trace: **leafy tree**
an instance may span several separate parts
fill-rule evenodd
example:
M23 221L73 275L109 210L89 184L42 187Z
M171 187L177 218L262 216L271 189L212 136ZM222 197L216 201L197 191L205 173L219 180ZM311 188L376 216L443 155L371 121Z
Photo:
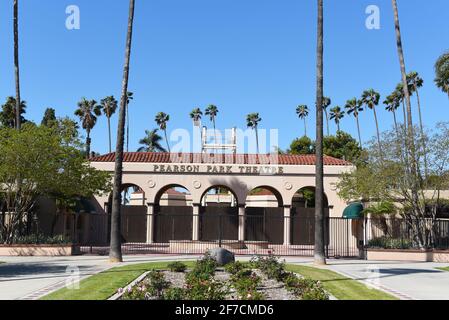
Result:
M170 147L167 135L167 124L170 118L171 117L167 114L163 112L160 112L156 115L155 120L155 121L159 127L164 133L165 138L168 149L168 152L170 152Z
M340 130L340 125L341 119L343 119L345 115L344 111L338 106L336 106L330 110L330 119L333 119L335 122L337 126L337 134Z
M154 129L150 131L148 130L145 131L146 135L144 138L139 141L139 144L144 145L138 149L138 152L166 152L166 150L161 146L160 142L163 138L157 134L158 129Z
M108 130L109 146L109 150L110 154L112 151L111 130L110 119L115 112L116 112L118 105L118 103L114 96L109 96L101 100L100 104L102 109L103 114L106 116L108 123Z
M5 104L2 105L2 109L0 113L0 121L1 125L7 127L12 128L16 128L16 120L17 122L16 115L16 100L14 97L10 96L11 97L7 97ZM26 112L26 102L22 101L20 105L20 119L21 123L24 123L28 121L23 116Z
M314 141L312 141L309 137L305 136L303 136L292 141L289 152L290 154L301 155L305 155L312 154L315 152L314 147Z
M84 130L86 130L87 135L86 140L86 149L87 159L90 155L91 146L91 142L90 133L96 124L97 120L97 117L101 115L101 106L99 106L95 100L87 100L86 98L82 98L82 100L78 104L78 108L75 112L75 115L79 117L82 126Z
M445 189L449 184L449 155L447 151L449 147L449 123L439 123L435 131L428 137L429 145L428 151L429 175L433 178L426 181L419 178L419 184L410 178L412 169L409 164L397 155L398 144L403 149L407 147L400 143L403 138L390 131L383 133L382 137L383 159L378 153L377 142L370 141L365 162L359 164L356 170L342 175L340 182L336 185L340 197L348 201L360 200L380 202L401 203L401 206L396 208L399 215L403 218L412 234L415 245L421 248L431 247L436 226L435 222L439 207L441 207L440 191ZM422 155L418 154L416 159L417 167L422 167L424 161ZM421 139L420 134L415 134L414 138L415 142Z
M304 136L307 136L307 131L306 118L308 117L309 113L308 106L306 105L300 105L296 108L296 112L298 116L298 117L304 121Z
M55 109L51 108L47 108L45 111L41 124L42 125L49 127L50 127L55 123L56 119Z
M438 88L439 88L449 96L449 52L446 52L438 58L435 64L435 72L436 76L435 78L435 82Z
M46 196L67 201L79 196L88 197L110 191L110 173L95 170L84 158L81 150L73 146L76 142L76 138L69 139L59 127L38 126L31 124L24 124L20 131L4 127L0 129L0 187L0 192L3 196L3 208L7 208L9 224L0 224L0 241L4 243L10 243L24 231L26 220L30 218L35 208L36 202L39 196ZM20 183L16 180L20 176Z
M324 154L333 157L340 159L343 159L350 162L357 163L361 160L362 154L362 150L358 143L351 135L342 131L338 131L336 136L331 136L325 137L323 142L324 148Z
M257 154L259 154L259 147L258 130L258 126L260 121L262 121L262 120L259 115L259 113L251 113L249 114L248 114L246 119L247 125L247 127L252 129L255 130L256 138L256 146Z

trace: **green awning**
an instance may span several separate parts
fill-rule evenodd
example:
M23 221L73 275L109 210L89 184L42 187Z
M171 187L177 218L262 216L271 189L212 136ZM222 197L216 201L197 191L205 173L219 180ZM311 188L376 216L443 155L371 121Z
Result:
M344 210L343 214L343 218L346 219L358 219L363 218L363 213L364 208L362 204L363 203L352 203Z

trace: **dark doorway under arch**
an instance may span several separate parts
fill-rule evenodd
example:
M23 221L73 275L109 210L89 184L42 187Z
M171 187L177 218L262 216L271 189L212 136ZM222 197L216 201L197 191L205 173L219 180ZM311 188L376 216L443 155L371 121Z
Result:
M199 240L204 241L233 240L238 240L238 199L234 191L226 186L220 185L210 187L205 191L201 198L200 217L200 235Z
M291 222L291 240L293 245L314 245L315 241L315 187L305 187L298 190L293 197L292 201ZM329 229L329 219L325 219L324 225L325 233L325 243L329 243L329 237L328 233ZM324 211L325 217L329 217L329 212L327 196L324 193Z
M166 186L159 191L155 198L154 211L154 243L168 243L172 241L192 240L193 216L192 200L191 195L188 189L181 185L176 185L175 184Z
M276 189L266 186L254 188L248 195L246 201L245 216L246 220L245 227L245 240L250 241L258 241L268 242L272 244L283 244L284 238L284 213L282 197Z

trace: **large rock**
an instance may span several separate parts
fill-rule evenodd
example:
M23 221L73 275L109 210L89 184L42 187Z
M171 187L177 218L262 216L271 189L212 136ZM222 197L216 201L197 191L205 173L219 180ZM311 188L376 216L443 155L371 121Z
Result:
M209 252L211 257L215 260L219 266L224 266L232 262L235 262L235 255L231 252L225 249L221 248L214 248L216 249L211 249Z

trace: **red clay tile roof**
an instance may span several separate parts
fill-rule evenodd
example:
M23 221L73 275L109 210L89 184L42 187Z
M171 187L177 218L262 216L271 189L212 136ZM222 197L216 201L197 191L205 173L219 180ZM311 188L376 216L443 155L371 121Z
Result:
M271 155L237 154L212 154L190 153L175 154L165 153L133 152L124 152L124 162L133 163L186 163L193 164L197 163L214 164L244 164L255 165L259 164L266 165L272 164L285 165L315 165L315 155L278 155L277 161L270 159ZM324 156L324 165L329 166L344 166L353 164L346 161L328 156ZM91 158L91 162L115 162L115 153L110 153L104 155Z

